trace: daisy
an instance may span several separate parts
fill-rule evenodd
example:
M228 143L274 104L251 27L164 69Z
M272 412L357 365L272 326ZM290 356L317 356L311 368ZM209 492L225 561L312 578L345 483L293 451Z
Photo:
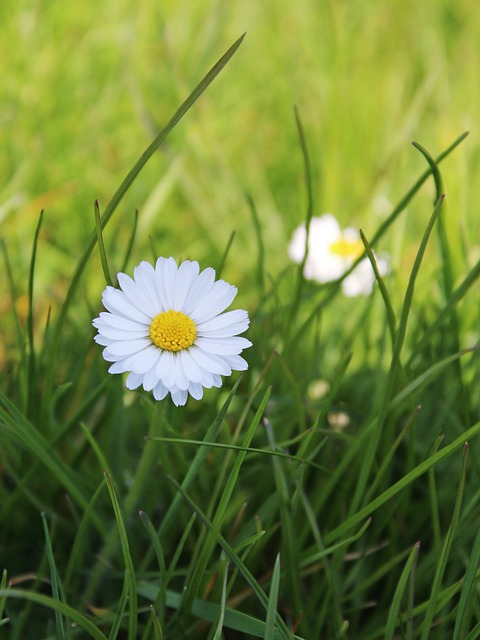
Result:
M351 228L341 229L335 217L330 213L326 213L319 217L313 217L310 221L307 258L304 269L305 278L322 283L330 282L339 278L351 267L354 262L364 251L364 247L356 229ZM375 279L374 273L369 259L364 257L351 274L342 281L342 291L347 296L367 295L371 293ZM306 228L304 223L295 230L288 249L291 259L300 264L304 258L306 241ZM386 256L379 258L375 255L380 275L385 275L388 271L388 261Z
M102 302L107 310L92 321L98 332L94 340L105 348L102 354L105 360L113 363L108 370L114 374L129 373L126 382L127 389L135 389L141 386L147 391L152 391L156 400L162 400L169 393L176 406L184 405L189 394L198 401L203 395L203 388L221 387L222 377L248 368L247 362L238 354L253 344L239 335L249 327L248 313L242 309L224 312L236 296L237 288L222 280L215 281L215 271L211 267L200 271L198 262L186 260L178 266L173 258L159 257L155 267L143 260L135 269L133 279L123 273L117 274L120 289L109 286L103 291Z

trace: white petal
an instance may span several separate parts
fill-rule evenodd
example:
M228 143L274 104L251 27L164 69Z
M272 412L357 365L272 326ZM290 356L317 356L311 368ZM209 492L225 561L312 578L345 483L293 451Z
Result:
M197 330L197 336L201 337L212 338L226 338L230 337L235 336L242 333L248 329L248 324L246 327L242 322L237 324L231 325L222 329L209 331L203 330Z
M248 364L244 358L239 355L232 355L230 356L224 356L224 359L230 367L234 370L239 371L243 371L248 369Z
M248 313L244 310L238 309L236 310L229 311L203 322L197 324L197 333L201 333L213 331L219 331L228 327L237 325L245 325L245 331L249 325Z
M183 370L187 378L193 383L201 383L203 380L203 372L198 365L193 359L188 348L179 352L177 356L181 361Z
M120 359L116 356L114 356L109 352L109 348L108 347L104 349L102 353L103 358L108 362L115 362L119 360Z
M143 379L143 388L147 391L151 391L156 385L159 381L158 377L155 372L155 366L148 371L144 374Z
M204 297L207 296L214 286L215 278L215 270L209 267L202 271L192 284L192 286L183 306L183 310L187 315L191 315L191 313Z
M196 400L201 400L203 396L203 386L200 384L191 382L188 388L188 393Z
M100 330L102 328L107 327L127 331L137 331L146 328L148 331L149 323L138 323L138 322L129 320L121 316L118 316L108 312L101 312L98 317L92 321L93 326Z
M126 367L125 369L124 360L120 360L116 362L109 367L108 371L109 373L114 374L119 374L124 373L129 370Z
M193 359L199 367L214 374L229 375L231 374L231 370L223 359L213 354L207 354L207 353L195 345L188 350Z
M212 374L211 386L214 387L220 388L222 385L222 379L220 375L216 374Z
M155 366L160 356L160 350L151 345L145 349L126 358L124 362L127 369L125 369L140 374L144 374Z
M114 287L107 287L102 298L102 302L106 309L107 309L114 314L122 316L128 319L150 325L151 318L142 310L131 304L124 292L113 288Z
M140 339L128 340L124 340L116 342L112 342L109 346L109 353L114 356L123 357L127 356L132 355L142 350L151 345L151 340L144 338L138 338Z
M193 321L199 324L214 317L226 309L231 303L235 297L237 292L237 288L221 280L215 283L211 292L206 296L202 300L193 311L189 314Z
M100 335L102 336L110 342L117 341L129 340L141 338L148 338L150 330L146 329L134 331L124 331L107 327L102 328L98 329ZM105 343L99 342L100 345Z
M110 344L111 340L100 335L95 335L94 337L94 341L98 344L103 346L107 346Z
M171 396L172 400L176 406L181 406L185 405L188 397L188 394L186 390L179 390L175 392L171 392Z
M190 383L190 381L183 367L183 358L179 357L179 353L177 353L175 358L176 362L176 374L177 372L176 380L176 384L180 390L187 390Z
M230 337L221 339L213 338L198 337L195 342L195 345L207 352L212 354L216 354L221 356L226 355L235 355L241 352L242 350L252 346L252 343L247 339L240 337Z
M143 376L142 374L138 374L131 372L127 378L126 381L126 388L130 390L133 390L137 388L142 384L143 380Z
M158 305L152 297L147 288L140 283L138 283L127 275L120 272L117 276L120 287L128 300L134 307L142 311L149 317L154 317L158 311ZM134 273L138 274L141 272L137 271L142 268L140 266L135 268Z
M183 306L186 300L194 282L199 274L199 265L197 261L192 262L187 260L180 264L178 270L174 295L174 299L173 310L183 310Z
M156 283L157 277L154 269L152 265L146 261L142 261L139 266L134 269L134 276L135 282L138 288L143 292L146 299L152 306L152 315L155 315L162 311L161 303L157 291Z
M169 258L159 258L157 261L155 270L157 274L157 293L164 310L168 310L173 308L174 301L175 287L178 268L174 259L171 257Z
M162 378L162 382L167 388L171 390L177 383L177 359L174 354L171 355L174 356L170 360L168 371L165 377Z
M156 374L160 380L164 380L168 376L169 372L174 365L173 361L174 357L172 352L160 350L159 360L157 362L155 372L156 370Z
M163 382L158 382L156 386L153 389L153 394L155 399L159 401L160 400L164 399L168 393L168 389L161 383Z

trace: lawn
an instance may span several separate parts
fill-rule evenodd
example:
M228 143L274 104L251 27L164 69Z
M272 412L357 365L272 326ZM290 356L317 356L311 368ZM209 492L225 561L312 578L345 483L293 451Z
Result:
M480 88L478 77L480 14L471 0L373 3L331 0L198 2L85 0L81 5L48 1L4 0L0 7L0 214L2 250L0 266L0 631L10 640L159 639L474 640L480 636L480 438L478 291L480 240L476 213L480 203Z

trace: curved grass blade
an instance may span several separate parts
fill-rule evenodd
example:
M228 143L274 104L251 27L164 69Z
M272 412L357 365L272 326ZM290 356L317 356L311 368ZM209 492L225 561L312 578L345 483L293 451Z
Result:
M355 510L361 502L364 496L380 441L380 438L384 431L384 426L390 402L396 386L397 380L402 368L400 356L403 348L409 316L412 304L416 281L425 253L430 236L440 211L443 201L442 197L436 204L420 244L410 275L406 291L398 328L396 333L391 363L383 396L378 412L378 417L376 427L370 439L360 471L356 488L351 505L351 511Z
M332 554L341 548L349 546L360 538L370 525L372 518L368 518L364 524L358 532L352 536L335 544L328 548L324 548L320 551L300 560L299 565L300 568L305 568L312 564L316 563L327 556Z
M86 617L73 608L62 602L45 595L38 593L20 589L0 589L0 598L4 597L24 600L35 603L58 612L65 617L69 619L77 625L87 633L89 637L95 640L107 640L107 637Z
M163 636L162 627L155 612L155 610L153 606L151 606L151 617L153 628L154 636L154 640L162 640Z
M392 345L392 349L395 342L396 328L396 319L394 310L384 281L379 272L376 260L370 245L362 229L360 229L359 233L366 252L367 257L371 263L380 292L385 305L387 315L387 319Z
M275 624L275 619L277 611L278 600L280 580L280 554L277 554L271 581L268 604L266 619L264 640L274 640Z
M391 606L389 611L385 633L384 640L393 640L402 598L404 594L412 569L416 561L418 555L420 544L418 541L414 546L409 556L396 587Z
M28 359L29 365L29 394L32 394L32 384L34 384L36 369L36 360L34 340L34 320L33 307L34 285L34 277L38 242L44 215L43 209L40 213L38 222L35 231L29 270L28 287L28 308L26 326L29 349Z
M302 608L300 590L300 583L298 549L295 539L295 535L294 516L292 506L292 499L289 491L288 482L284 468L279 459L275 457L272 459L273 473L278 503L281 527L281 532L282 554L284 559L286 588L292 601L292 607L294 618L300 613ZM272 426L266 417L264 423L268 441L273 451L277 449L275 438Z
M160 610L160 619L164 620L164 615L167 585L166 569L165 560L162 547L156 531L150 519L145 512L140 511L139 514L143 524L148 532L157 560L159 572L158 577L160 585L158 595L152 608L152 614L151 623L155 627L155 619L160 626L156 611ZM144 633L142 637L147 640L150 627L147 623Z
M188 612L191 610L194 598L197 594L201 582L217 541L215 536L210 535L203 544L187 585L185 592L184 601L181 608ZM246 451L240 451L236 459L212 521L212 530L216 531L220 530L226 510L229 504L238 479L241 467L245 459L246 455ZM247 448L253 438L270 396L271 390L270 386L265 393L258 409L251 423L248 428L242 445Z
M196 514L202 523L212 535L238 570L257 597L257 598L266 611L268 607L268 599L265 593L249 570L235 551L219 531L215 529L210 521L174 478L170 477L170 479L183 499ZM286 640L292 640L293 635L290 631L281 617L277 614L276 619L276 623L281 636ZM191 613L195 613L193 607Z
M469 446L465 441L463 462L458 490L452 518L447 534L442 552L439 558L437 568L435 574L428 606L422 626L421 640L428 640L431 630L434 616L439 610L440 590L442 581L449 557L457 527L459 519L465 485Z
M232 245L236 234L237 233L234 229L231 233L218 267L217 270L218 277L220 277L226 262L228 256Z
M95 230L96 232L96 242L99 249L100 259L102 268L107 285L113 286L113 282L110 274L102 230L102 226L100 210L98 200L95 200L94 207Z
M304 176L307 192L307 206L305 224L306 234L304 256L298 268L298 274L293 303L290 308L290 311L286 327L286 338L287 344L291 344L289 339L291 327L297 313L302 294L303 287L305 282L304 271L305 265L308 258L309 248L310 225L314 210L311 167L307 144L301 120L299 114L298 110L295 106L294 110L298 136L301 148L304 166Z
M471 555L470 555L467 569L459 601L453 636L452 640L461 640L465 637L465 633L472 615L470 607L474 585L475 585L477 571L480 561L480 531L476 536Z
M226 601L227 588L228 574L229 563L223 558L222 564L223 574L222 590L221 595L221 600L219 608L218 621L213 638L213 640L222 640L223 636L222 631L224 624Z
M136 640L137 626L137 599L135 577L134 569L130 553L128 539L124 521L110 475L105 469L105 480L114 511L118 529L125 566L125 583L128 585L129 615L128 640Z
M138 227L138 223L139 213L137 208L134 215L134 221L133 223L130 237L122 266L121 265L121 270L123 273L126 269L133 248L136 235Z
M459 448L480 433L480 422L478 422L448 445L422 462L380 495L351 516L343 523L328 533L325 537L326 541L332 541L369 516L377 509L393 497L418 478L423 475L432 467L441 461L447 458Z
M260 295L260 299L263 298L265 291L265 251L261 224L255 204L252 197L247 192L246 196L247 202L249 206L253 223L257 245L257 278Z
M50 572L50 579L53 599L57 601L64 601L64 597L60 595L60 587L58 579L58 574L53 553L52 545L45 514L42 511L41 516L44 531L46 546L46 550ZM58 640L65 640L65 630L62 616L58 610L54 611L55 616Z
M17 409L4 394L0 392L0 402L5 408L0 407L0 423L6 427L12 436L33 454L50 471L78 505L84 509L88 507L89 501L85 493L80 487L78 479L53 450L49 443L38 431ZM97 516L93 515L93 519L97 527L102 531L102 525Z
M391 213L381 225L371 239L370 243L373 247L384 234L406 207L423 185L431 174L431 170L429 167L419 178L416 182L405 195ZM337 280L331 283L328 293L315 307L310 315L301 325L294 337L294 341L298 340L318 315L322 308L334 299L343 280L349 276L365 256L363 252L346 272ZM464 132L436 158L436 163L439 164L469 135L469 132Z
M233 609L225 608L224 627L245 634L241 637L247 637L252 636L258 638L264 638L265 628L265 622L249 615ZM195 599L193 605L192 613L199 619L211 622L215 622L218 618L219 605L205 600ZM154 600L158 592L158 586L150 583L142 582L138 585L138 594L150 600ZM167 606L172 609L178 610L181 604L182 594L169 590L167 593ZM274 635L275 640L282 640L283 636L277 629ZM306 640L299 636L291 635L292 640Z
M0 626L7 624L10 620L7 618L3 618L3 613L6 601L6 595L0 597ZM0 591L6 591L7 583L7 572L5 568L2 574L2 578L0 582Z

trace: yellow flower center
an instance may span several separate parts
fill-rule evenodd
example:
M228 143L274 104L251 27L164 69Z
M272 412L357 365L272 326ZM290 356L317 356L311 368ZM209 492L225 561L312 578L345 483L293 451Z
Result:
M193 320L181 311L168 310L168 311L159 313L152 321L150 328L150 336L154 344L162 349L174 352L189 348L194 342L196 337L196 326Z
M345 258L351 258L355 259L362 254L364 250L364 246L360 239L349 239L342 236L340 239L333 243L329 246L330 252L335 255Z

